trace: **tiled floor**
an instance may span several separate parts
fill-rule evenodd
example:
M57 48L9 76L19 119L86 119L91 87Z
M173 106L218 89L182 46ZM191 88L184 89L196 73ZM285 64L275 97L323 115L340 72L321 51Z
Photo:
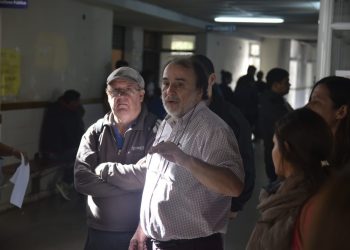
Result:
M84 203L81 196L76 195L72 201L68 202L57 195L47 199L26 205L21 209L16 209L0 214L0 250L7 250L76 250L83 249L86 233ZM257 174L255 191L253 196L246 206L243 212L239 213L237 218L230 222L227 234L225 238L225 250L244 250L251 231L258 216L256 209L260 187L266 183L265 175L263 166L262 149L261 145L257 145L255 149L256 157L256 172Z

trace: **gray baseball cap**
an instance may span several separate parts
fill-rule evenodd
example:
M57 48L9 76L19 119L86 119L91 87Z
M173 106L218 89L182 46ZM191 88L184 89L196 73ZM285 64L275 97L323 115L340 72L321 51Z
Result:
M139 73L139 72L132 68L128 67L120 67L112 72L108 77L107 80L107 85L108 85L113 81L117 79L123 79L135 82L136 83L143 89L145 85L144 79L143 78Z

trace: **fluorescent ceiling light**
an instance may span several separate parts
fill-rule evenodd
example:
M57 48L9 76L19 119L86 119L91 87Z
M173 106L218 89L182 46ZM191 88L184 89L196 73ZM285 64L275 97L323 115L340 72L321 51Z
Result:
M216 17L214 20L217 22L223 22L242 23L282 23L285 21L281 18L269 17L235 17L223 16L219 16L221 17Z

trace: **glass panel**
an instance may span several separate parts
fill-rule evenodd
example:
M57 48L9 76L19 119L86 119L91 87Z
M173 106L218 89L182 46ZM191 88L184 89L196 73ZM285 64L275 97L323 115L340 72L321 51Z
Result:
M350 70L350 62L349 58L350 52L350 30L337 30L333 31L332 41L331 62L331 74L335 74L336 69L337 70Z
M260 45L258 44L250 44L250 55L253 56L260 56Z
M163 35L162 38L162 49L173 50L191 51L195 49L195 36L193 35Z
M334 3L334 9L333 22L350 22L350 0L335 0Z

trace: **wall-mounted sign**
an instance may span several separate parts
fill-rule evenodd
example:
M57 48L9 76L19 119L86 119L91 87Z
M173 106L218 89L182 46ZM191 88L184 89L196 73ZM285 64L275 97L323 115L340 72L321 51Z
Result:
M231 33L235 31L236 30L236 26L234 25L207 25L206 27L206 31L211 32L220 32Z
M0 0L0 8L27 8L28 6L28 0Z
M16 49L1 49L0 66L0 96L13 96L17 95L19 90L20 84L20 52Z

